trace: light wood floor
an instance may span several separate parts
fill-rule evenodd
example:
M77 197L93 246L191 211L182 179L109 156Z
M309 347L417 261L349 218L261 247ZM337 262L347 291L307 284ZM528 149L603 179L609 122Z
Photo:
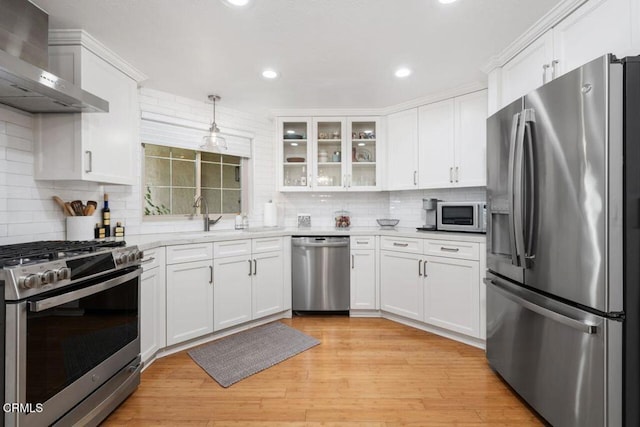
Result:
M104 426L161 425L216 426L297 426L334 425L391 426L403 425L426 426L539 426L543 424L490 369L481 350L383 319L363 319L343 317L295 317L281 321L321 340L321 344L275 366L239 382L226 389L221 387L190 359L186 351L158 360L142 374L142 381L139 389L105 421Z

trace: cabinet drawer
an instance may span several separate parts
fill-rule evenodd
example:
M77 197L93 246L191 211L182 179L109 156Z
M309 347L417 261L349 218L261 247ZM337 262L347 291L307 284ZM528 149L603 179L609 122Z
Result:
M395 237L381 236L381 247L382 249L422 254L423 250L423 243L422 239L408 238Z
M280 251L283 246L283 241L282 237L270 237L266 238L258 238L252 240L252 253L260 253L276 251Z
M350 249L367 249L374 250L376 245L374 236L350 236Z
M160 266L160 262L164 255L165 248L163 247L148 249L143 251L144 257L141 262L144 272Z
M166 249L167 264L173 264L196 261L206 260L210 261L212 258L212 243L201 243L199 244L192 244L168 246Z
M218 242L213 243L213 252L214 258L228 257L232 256L247 255L251 255L251 240L247 239L243 240L237 240Z
M452 258L475 260L479 260L480 252L478 243L440 240L425 240L424 245L424 255L441 256Z

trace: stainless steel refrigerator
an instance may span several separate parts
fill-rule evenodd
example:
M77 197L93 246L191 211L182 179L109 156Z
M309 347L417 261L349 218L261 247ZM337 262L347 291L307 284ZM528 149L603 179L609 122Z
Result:
M606 55L550 82L509 105L488 119L487 163L488 173L487 196L487 359L494 370L547 421L555 426L640 426L640 352L638 348L640 332L640 57L619 59Z

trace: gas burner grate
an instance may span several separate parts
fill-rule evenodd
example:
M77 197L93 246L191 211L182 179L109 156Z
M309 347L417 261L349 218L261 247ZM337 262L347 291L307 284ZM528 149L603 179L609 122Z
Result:
M119 247L127 245L124 241L61 241L42 241L0 246L0 267L20 265L27 263L35 263L39 261L46 261L55 260L65 256L70 253L83 253L94 252L100 249Z

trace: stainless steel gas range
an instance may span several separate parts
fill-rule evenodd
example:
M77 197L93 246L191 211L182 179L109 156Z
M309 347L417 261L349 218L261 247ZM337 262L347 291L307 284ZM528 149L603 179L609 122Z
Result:
M3 404L5 426L77 425L96 425L135 390L140 380L139 297L142 253L135 247L125 247L124 242L106 241L71 242L67 241L45 241L0 247L0 285L4 288L0 319L4 320L4 395Z

